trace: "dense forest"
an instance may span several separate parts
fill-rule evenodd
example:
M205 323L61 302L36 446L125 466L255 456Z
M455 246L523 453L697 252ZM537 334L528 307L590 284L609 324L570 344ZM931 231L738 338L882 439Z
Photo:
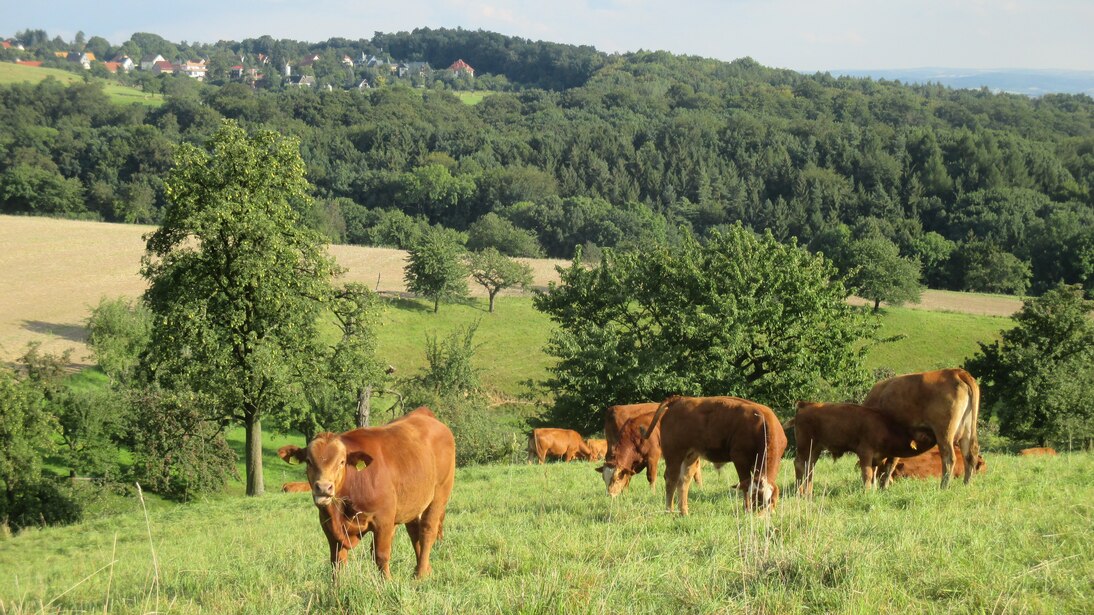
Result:
M923 282L937 288L1038 294L1060 282L1077 283L1094 294L1094 99L1081 95L1022 96L796 72L765 67L747 58L729 62L655 52L604 55L594 49L531 41L484 32L424 29L354 41L335 39L317 45L264 38L200 46L171 43L148 33L99 52L210 58L207 84L179 76L130 75L122 78L167 95L160 108L112 105L95 80L66 87L54 81L0 86L0 212L143 222L159 222L164 205L163 180L179 142L203 143L227 117L249 128L270 127L299 139L316 203L308 218L335 242L408 247L431 224L455 230L470 247L494 247L513 255L572 256L575 248L636 247L726 227L736 222L823 251L844 267L854 266L854 241L885 239L920 267ZM426 61L442 67L461 57L479 71L473 80L390 81L363 91L333 85L355 81L318 63L312 70L329 88L297 88L275 81L248 85L231 81L212 69L259 53L274 56L274 66L313 52L327 58L376 52L397 61ZM32 31L17 36L40 50L73 45ZM449 89L490 89L480 104L464 104ZM106 43L94 36L84 46Z

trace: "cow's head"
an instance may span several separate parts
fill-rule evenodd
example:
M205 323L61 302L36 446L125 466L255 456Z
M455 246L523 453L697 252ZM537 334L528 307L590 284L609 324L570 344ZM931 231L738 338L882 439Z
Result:
M981 473L986 472L986 462L981 455L978 454L976 455L975 470L976 473Z
M744 482L738 484L737 488L744 491L746 509L760 511L767 509L769 506L773 510L776 506L779 494L779 489L777 485L768 481L766 477L761 475L757 479Z
M306 449L291 445L281 447L278 451L278 456L288 463L303 462L307 464L306 472L315 505L322 507L331 504L345 481L347 466L355 466L369 461L363 453L348 451L338 434L324 433L312 440Z
M608 493L611 497L615 497L625 489L629 484L631 478L637 471L628 467L620 467L616 466L614 461L610 461L594 470L601 475L605 483Z

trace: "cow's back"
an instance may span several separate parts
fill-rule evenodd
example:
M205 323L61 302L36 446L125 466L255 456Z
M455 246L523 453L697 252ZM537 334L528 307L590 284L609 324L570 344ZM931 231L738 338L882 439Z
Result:
M604 430L608 448L607 457L612 459L612 453L619 440L623 425L631 419L648 413L651 417L658 407L658 403L640 403L638 404L622 404L608 407L605 413L605 425Z
M370 491L376 493L377 486L390 485L394 493L382 494L396 499L400 517L418 514L432 501L438 490L450 490L454 480L455 466L455 444L452 432L427 409L420 408L381 427L354 430L342 435L348 450L362 450L373 457L373 461L356 474L357 480L345 482L348 490L358 489L362 481L370 483ZM357 493L347 492L338 495L352 498Z

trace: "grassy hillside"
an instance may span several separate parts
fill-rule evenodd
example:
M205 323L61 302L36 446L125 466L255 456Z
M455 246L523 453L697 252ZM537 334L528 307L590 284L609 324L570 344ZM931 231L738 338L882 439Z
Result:
M81 76L68 71L52 68L27 66L4 62L0 62L0 85L25 82L36 83L51 77L65 84L78 82L82 80ZM162 105L164 101L162 95L145 93L139 90L110 81L97 80L103 84L105 94L114 102L118 104L136 103L154 107Z
M307 495L279 494L252 499L227 498L150 511L147 521L138 501L131 499L128 513L71 527L28 531L3 541L0 551L0 611L10 613L49 611L294 613L309 612L461 613L732 612L1023 612L1052 613L1089 611L1094 575L1094 541L1089 540L1094 513L1094 455L1068 454L1053 458L1031 459L988 455L988 474L940 493L933 482L904 481L885 492L862 493L852 460L822 461L817 471L818 495L811 501L786 496L771 516L748 515L730 488L732 472L706 472L707 485L692 490L690 518L663 514L663 480L652 493L639 483L611 501L589 463L472 467L459 470L442 540L433 551L434 576L422 582L412 580L413 555L405 532L399 531L393 548L392 582L380 582L364 545L355 549L337 587L330 584L326 545ZM783 463L780 477L785 489L792 479L792 463Z

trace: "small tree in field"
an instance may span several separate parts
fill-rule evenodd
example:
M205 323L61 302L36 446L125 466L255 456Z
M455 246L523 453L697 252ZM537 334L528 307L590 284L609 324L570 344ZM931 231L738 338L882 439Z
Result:
M898 247L891 241L883 237L871 237L851 242L849 249L849 264L857 268L852 275L849 282L857 291L859 295L874 302L873 311L878 311L880 302L884 301L892 305L899 305L905 302L918 302L921 296L920 275L920 265L917 261L900 256Z
M532 284L532 269L529 265L518 262L502 254L496 248L487 248L479 252L471 253L468 260L472 278L488 292L489 302L489 312L493 312L496 295L502 290L515 287L526 287Z
M225 122L202 149L183 143L175 153L175 164L164 186L169 203L161 227L148 237L142 273L151 285L144 296L153 314L151 341L142 367L152 380L172 391L193 391L215 409L221 421L238 420L246 427L246 493L253 496L263 493L261 422L265 416L281 411L296 397L294 364L314 362L319 315L331 292L330 280L336 268L319 233L304 228L297 212L306 209L308 185L296 142L268 129L249 134L233 123Z
M462 261L464 249L451 234L434 226L424 233L419 242L408 251L408 261L404 271L404 279L409 291L434 300L434 313L438 311L440 301L465 297L468 293L467 276L468 272Z
M1000 340L988 344L980 343L980 350L967 364L966 368L979 379L986 408L1000 419L1000 434L1019 440L1033 441L1043 446L1051 439L1062 439L1070 436L1090 439L1094 434L1094 323L1091 319L1094 301L1084 300L1082 287L1061 285L1038 298L1029 299L1014 317L1018 326L1003 333Z

